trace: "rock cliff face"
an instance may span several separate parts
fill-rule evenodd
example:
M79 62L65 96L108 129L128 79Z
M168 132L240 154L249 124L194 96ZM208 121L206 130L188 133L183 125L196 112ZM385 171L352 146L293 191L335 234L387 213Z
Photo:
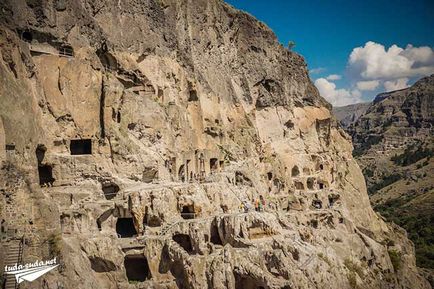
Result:
M333 107L333 113L335 116L340 122L343 128L346 128L352 124L354 124L360 117L360 116L364 115L368 108L370 107L371 103L356 103L358 104L354 104L341 107Z
M433 135L434 113L434 75L424 78L415 83L411 88L385 93L379 94L367 110L348 130L353 137L356 153L360 154L364 153L374 145L378 144L385 149L412 143L416 140L423 140Z
M24 240L24 262L57 256L62 266L31 283L23 283L25 288L429 288L428 284L417 272L412 244L402 229L386 223L371 209L362 173L352 156L352 143L332 118L329 105L319 94L309 79L304 58L281 47L272 32L262 23L218 0L38 1L8 1L0 2L0 18L3 22L0 32L0 76L1 237L1 264L11 260L4 257L17 237ZM260 212L253 210L259 202L262 208Z
M356 155L365 175L372 203L383 216L405 228L416 245L417 260L418 266L434 269L433 246L432 237L434 230L434 181L432 174L434 167L434 132L433 128L434 120L434 75L423 78L407 89L381 94L376 98L365 114L347 128L349 132L353 137ZM434 277L430 280L434 285Z

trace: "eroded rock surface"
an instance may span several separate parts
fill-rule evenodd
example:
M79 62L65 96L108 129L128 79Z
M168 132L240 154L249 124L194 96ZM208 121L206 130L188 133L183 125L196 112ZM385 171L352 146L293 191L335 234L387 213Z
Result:
M7 246L14 238L25 237L24 262L57 255L63 265L23 288L198 288L428 288L428 283L417 273L413 247L403 230L387 224L371 210L362 173L352 156L352 143L331 116L330 106L318 93L309 78L303 58L280 45L270 29L250 16L218 0L181 1L177 0L81 1L17 1L1 2L0 59L0 128L2 245ZM392 263L390 252L399 253L399 260ZM254 211L259 199L262 211Z

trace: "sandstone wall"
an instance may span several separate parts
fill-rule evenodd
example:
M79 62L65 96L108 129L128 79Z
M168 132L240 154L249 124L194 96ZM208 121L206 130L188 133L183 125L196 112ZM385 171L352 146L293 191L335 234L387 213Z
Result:
M7 176L8 170L20 170L20 176L29 186L22 194L5 186L2 203L33 219L16 232L11 217L3 214L4 226L13 229L3 237L4 242L23 235L34 247L25 257L28 261L36 256L58 255L62 261L61 269L37 281L52 288L258 288L337 288L360 286L364 288L428 288L415 269L413 249L404 233L384 223L371 209L361 171L351 156L352 144L330 115L330 105L320 96L310 80L303 58L280 45L272 31L262 23L218 0L204 1L19 1L1 3L0 66L0 114L4 129L5 148L12 150L4 153L2 175ZM402 256L400 272L392 264L387 250L397 250ZM254 202L262 197L265 202L265 212L254 212ZM143 279L137 283L131 268L140 265ZM18 204L28 201L35 204L33 212L20 209ZM8 194L17 204L7 202Z

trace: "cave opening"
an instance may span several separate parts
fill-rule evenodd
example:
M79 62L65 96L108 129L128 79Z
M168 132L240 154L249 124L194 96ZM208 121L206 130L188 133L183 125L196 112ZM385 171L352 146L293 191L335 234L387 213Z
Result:
M308 178L307 181L307 187L309 190L313 190L314 189L315 179L313 178Z
M318 200L313 200L312 202L312 206L317 209L322 209L322 201Z
M133 237L138 234L135 228L133 218L118 218L116 224L116 231L119 237L122 238L129 238Z
M336 194L332 194L328 196L329 206L329 207L333 207L335 204L340 198L340 196Z
M108 183L106 183L102 184L102 188L104 195L107 200L111 200L111 199L115 198L120 189L118 185L114 183L110 182Z
M127 255L124 259L124 265L126 270L126 274L129 282L142 282L148 280L150 280L152 277L149 267L148 262L146 257L142 255Z
M245 275L235 274L235 289L265 289L265 287L261 285L263 284L258 284L259 282L253 278L247 275Z
M196 90L192 89L189 92L189 97L188 101L192 102L193 101L197 101L199 100L198 95Z
M273 177L273 176L272 172L268 172L267 175L268 180L271 181Z
M22 36L22 38L24 41L29 43L33 41L33 36L31 32L29 31L24 31L21 36Z
M211 225L210 235L210 239L211 243L215 244L216 245L223 245L223 243L220 237L217 225L215 221L213 221Z
M46 185L53 185L53 184L55 180L53 177L52 171L53 169L51 165L40 165L38 166L39 182L41 186Z
M35 154L36 152L36 156L38 163L38 165L42 163L45 157L45 154L47 150L46 146L42 144L39 144L36 149Z
M74 56L74 50L72 46L70 45L65 45L67 44L60 46L58 49L60 55L69 56Z
M299 170L298 166L294 166L291 171L291 176L294 177L298 176L300 174L300 170Z
M218 167L218 159L216 158L211 158L210 161L210 171L213 172L217 171Z
M76 140L71 140L70 145L70 149L71 155L88 155L92 154L92 140L90 139L74 139Z
M190 254L193 253L193 247L191 241L190 236L185 234L176 234L172 237L173 241L174 241L178 244L186 251Z
M35 152L37 160L38 165L38 169L39 183L41 186L48 185L52 186L55 180L53 177L53 173L52 172L53 168L52 166L47 164L43 164L43 160L44 160L47 149L45 145L39 144L37 147Z
M180 181L185 182L185 165L181 165L178 171L178 176Z
M181 217L184 219L193 219L195 218L195 214L194 205L184 205L182 208L181 213Z
M5 150L8 151L15 151L16 146L14 145L16 144L6 144L5 146Z

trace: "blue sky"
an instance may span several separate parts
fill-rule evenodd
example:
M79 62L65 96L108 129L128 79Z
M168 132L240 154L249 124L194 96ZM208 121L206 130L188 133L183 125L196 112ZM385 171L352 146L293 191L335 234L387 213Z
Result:
M335 105L371 100L378 92L406 87L424 75L434 73L434 8L434 0L398 0L394 1L376 0L352 1L337 0L333 1L321 0L302 1L274 0L225 0L230 4L251 14L268 25L276 34L283 45L292 39L296 44L294 50L306 58L310 70L315 69L311 74L312 81L322 78L326 81L316 82L317 87ZM354 54L353 61L349 63L350 55L357 46L363 48ZM327 79L330 74L339 75ZM414 46L406 49L408 43ZM392 45L398 46L389 50Z

